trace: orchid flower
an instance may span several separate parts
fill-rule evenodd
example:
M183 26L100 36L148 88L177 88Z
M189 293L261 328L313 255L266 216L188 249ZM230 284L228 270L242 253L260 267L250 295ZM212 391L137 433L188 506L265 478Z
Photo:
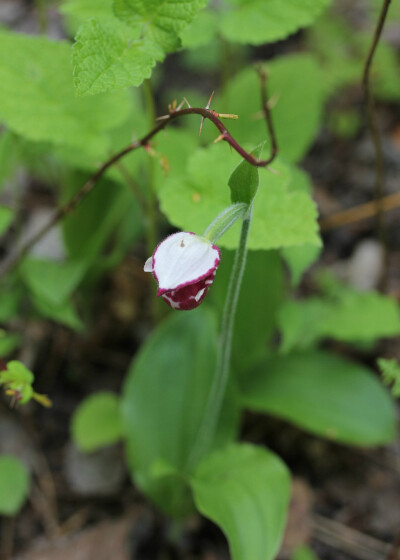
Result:
M169 236L158 245L153 254L146 262L144 268L145 272L151 272L158 283L159 288L157 294L163 298L171 308L181 310L190 310L200 305L214 280L217 268L220 262L220 250L207 239L190 232L179 232Z

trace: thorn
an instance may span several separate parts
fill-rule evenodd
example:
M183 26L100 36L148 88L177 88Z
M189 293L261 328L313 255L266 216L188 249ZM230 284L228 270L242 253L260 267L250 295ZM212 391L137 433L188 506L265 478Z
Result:
M277 104L280 98L280 94L277 92L275 93L274 93L272 97L268 100L267 105L268 109L270 110L274 108Z
M199 136L201 135L203 124L205 119L204 118L203 116L201 119L199 134Z
M274 169L270 168L272 167L267 166L265 169L273 174L278 176L282 176L282 174L278 171Z
M210 105L213 98L215 92L213 91L211 94L207 104L205 108L208 109L210 108Z
M215 92L213 91L210 96L206 106L205 105L205 109L209 110L211 102L213 98ZM205 118L203 117L202 116L200 125L199 136L200 136L202 131L203 125Z
M163 174L165 178L169 175L168 174L170 167L170 162L168 158L164 155L161 155L160 159L159 160L163 173Z
M165 120L170 118L170 117L169 113L168 115L164 115L160 116L155 119L157 121Z
M168 105L169 111L170 114L174 112L175 112L177 103L177 101L175 98L172 103Z
M252 120L257 121L263 119L265 116L265 114L264 110L260 110L255 113L252 114L251 117Z
M187 99L185 97L183 98L189 109L190 107L191 109L191 106Z
M215 144L219 142L224 139L225 139L225 135L224 134L220 134L214 141L214 145Z
M152 147L148 144L146 144L143 146L146 152L151 156L155 156L155 152L156 153Z

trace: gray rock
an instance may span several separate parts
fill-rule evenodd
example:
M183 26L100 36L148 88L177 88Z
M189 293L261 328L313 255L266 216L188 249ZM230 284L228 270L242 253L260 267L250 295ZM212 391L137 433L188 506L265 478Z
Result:
M0 413L0 455L11 455L21 460L29 470L32 470L34 459L34 451L29 436L15 417L9 412Z
M381 245L375 240L371 239L367 239L358 244L353 254L347 262L347 279L351 285L360 290L370 290L375 289L378 285L382 275L384 263L384 251Z
M60 226L55 226L46 233L31 249L30 254L33 257L60 261L64 260L66 254ZM26 240L30 239L34 234L42 229L49 221L53 215L53 210L45 208L38 209L31 215L19 243L24 244Z
M126 471L122 451L120 445L115 445L100 449L92 453L82 453L73 443L69 443L66 449L64 461L64 468L66 479L72 490L78 494L85 495L111 495L116 493L121 487L126 475Z
M0 24L10 25L17 21L18 19L22 17L26 10L24 2L17 0L0 0Z

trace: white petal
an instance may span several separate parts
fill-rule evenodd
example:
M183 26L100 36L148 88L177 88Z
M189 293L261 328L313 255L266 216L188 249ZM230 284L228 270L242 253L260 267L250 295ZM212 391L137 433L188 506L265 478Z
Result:
M175 289L186 284L191 284L205 277L216 269L220 261L220 253L218 249L207 240L194 234L185 232L179 232L168 237L162 242L158 246L153 256L153 270L161 291Z
M144 271L147 272L153 272L153 258L151 255L146 261L144 267Z

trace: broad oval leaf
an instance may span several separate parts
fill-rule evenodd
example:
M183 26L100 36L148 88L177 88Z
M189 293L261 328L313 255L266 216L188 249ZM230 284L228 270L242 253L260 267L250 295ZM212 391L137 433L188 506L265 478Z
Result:
M325 8L329 4L330 0L287 0L283 2L279 0L228 0L233 8L221 16L221 31L228 40L235 42L247 43L255 45L280 40L295 32L300 28L311 24Z
M74 413L72 420L72 436L76 445L84 452L90 452L105 446L115 443L121 438L122 432L119 403L118 396L111 392L104 391L92 394L81 403Z
M216 365L216 321L211 313L201 309L173 314L157 328L139 352L128 374L122 397L122 411L124 430L127 441L127 452L132 475L139 486L162 508L172 514L181 514L188 509L188 496L183 477L178 473L185 474L188 457L193 448L202 420ZM222 445L232 440L236 432L238 416L237 400L231 393L223 409L218 434L212 446Z
M276 415L320 436L350 444L365 446L379 445L392 441L396 434L396 413L394 404L388 393L370 371L365 367L324 352L292 353L286 356L277 356L266 359L250 372L246 379L247 383L242 387L242 402L247 408Z
M215 452L204 459L197 468L191 480L195 503L199 510L222 528L229 542L233 560L272 560L278 551L284 529L290 491L290 480L287 468L275 454L265 449L248 444L234 444Z
M89 265L83 259L60 262L50 260L29 258L24 260L20 268L20 272L23 280L33 295L50 304L61 305L68 300L79 284L82 280Z
M0 515L14 515L19 512L27 496L29 489L29 474L25 466L16 457L5 455L0 457Z

